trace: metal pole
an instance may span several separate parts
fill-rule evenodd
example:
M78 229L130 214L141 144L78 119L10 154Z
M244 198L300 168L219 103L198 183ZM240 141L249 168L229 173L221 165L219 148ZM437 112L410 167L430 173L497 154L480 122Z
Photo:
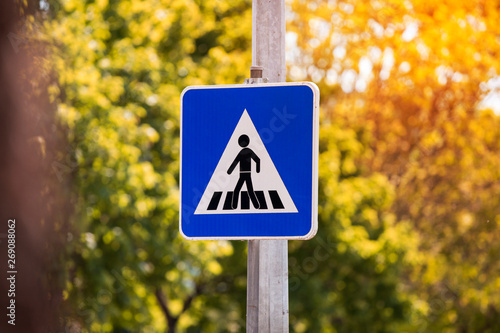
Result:
M289 332L288 285L288 245L287 240L249 240L248 245L247 282L247 321L246 326L247 332ZM252 77L259 77L261 68L262 77L267 78L269 82L285 82L286 78L285 53L285 0L253 0L252 27Z
M285 47L285 0L253 0L252 15L252 66L263 66L263 77L268 79L271 82L286 82Z

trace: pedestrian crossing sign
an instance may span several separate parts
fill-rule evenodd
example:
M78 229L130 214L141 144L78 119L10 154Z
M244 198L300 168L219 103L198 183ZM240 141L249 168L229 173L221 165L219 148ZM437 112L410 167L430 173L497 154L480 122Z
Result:
M181 154L180 177L180 232L186 239L308 239L313 237L317 230L317 170L319 91L314 83L305 82L251 85L195 86L185 88L181 96Z

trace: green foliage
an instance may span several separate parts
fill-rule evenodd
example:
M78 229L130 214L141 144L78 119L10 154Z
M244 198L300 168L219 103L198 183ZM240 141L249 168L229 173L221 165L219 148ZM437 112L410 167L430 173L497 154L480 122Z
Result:
M245 252L242 243L183 241L178 234L178 116L180 91L187 85L241 82L250 63L251 12L247 1L229 3L215 2L99 1L93 2L67 1L48 25L55 48L55 69L59 76L59 86L52 88L61 94L58 108L61 121L70 129L69 138L73 145L77 167L73 173L79 212L77 219L82 231L76 250L68 292L83 327L91 331L110 331L120 329L150 331L179 328L209 331L240 331L244 325L245 297ZM411 239L409 231L401 225L396 226L388 208L393 199L392 187L382 175L361 176L355 161L366 151L354 132L326 124L322 128L320 172L321 180L319 239L328 243L326 264L305 279L300 270L311 270L308 256L315 252L317 243L296 242L291 244L292 326L296 331L317 331L342 324L343 331L363 330L394 331L398 322L406 318L408 303L397 291L397 277ZM310 309L321 314L319 321L314 316L303 317Z
M315 239L307 242L291 242L290 251L291 325L296 332L399 332L402 324L409 319L410 301L401 290L400 277L406 264L419 261L416 251L418 242L409 225L401 223L397 224L389 209L394 198L394 191L387 178L379 174L364 176L355 162L368 151L355 132L335 125L324 123L321 128L319 169L320 175L319 214L320 229Z
M430 331L491 332L499 330L498 261L499 248L496 240L500 230L500 150L499 115L485 109L484 97L495 93L494 83L500 71L498 33L498 1L370 1L343 0L334 2L308 1L290 1L290 6L297 15L290 24L300 51L291 67L291 73L301 78L317 81L322 91L340 91L336 94L325 94L322 105L328 121L352 129L361 139L366 151L356 162L362 175L381 174L388 178L394 189L394 201L390 208L399 224L408 224L420 235L418 250L422 258L400 279L413 303L410 318L404 329L408 331Z
M81 236L76 238L75 253L67 289L68 299L76 305L75 314L84 330L104 332L123 329L142 332L191 327L211 331L239 330L244 316L237 304L238 298L224 298L224 293L235 290L244 291L244 281L233 282L233 276L240 276L246 264L242 261L223 272L221 264L232 260L230 256L244 257L241 246L233 246L227 242L187 242L179 237L178 224L179 94L186 85L242 82L250 62L250 5L248 1L234 2L230 5L216 1L100 1L65 1L46 26L53 48L55 70L59 78L58 87L51 87L58 99L58 113L62 122L69 128L69 137L76 166L72 171L78 210L75 221L81 231ZM201 311L209 303L213 312ZM220 293L220 303L211 299ZM181 315L189 308L190 316Z
M296 33L297 47L290 68L291 78L317 80L322 92L322 109L319 170L319 233L312 241L290 241L290 322L292 332L494 331L498 330L498 253L500 190L500 120L493 112L478 110L485 82L499 73L498 44L491 34L497 21L493 2L484 8L454 1L441 4L416 1L346 2L287 1L292 14L288 30ZM49 89L72 149L58 160L56 173L70 173L74 189L71 200L76 206L72 252L65 298L74 308L67 321L89 332L137 331L238 332L245 328L246 248L245 242L188 242L178 234L179 95L186 85L242 83L250 67L251 1L173 0L70 0L52 3L45 22L46 41L52 52L51 64L59 82ZM412 39L401 36L415 21L420 30ZM349 74L359 78L361 83L346 84ZM371 64L370 74L366 72L367 59ZM462 50L467 61L459 61Z

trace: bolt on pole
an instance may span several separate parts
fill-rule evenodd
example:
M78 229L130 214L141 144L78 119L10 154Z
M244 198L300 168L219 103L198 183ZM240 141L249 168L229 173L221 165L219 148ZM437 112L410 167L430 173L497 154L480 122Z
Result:
M288 240L250 240L248 244L247 281L247 319L246 328L247 332L289 332L288 281ZM264 78L261 82L285 82L286 78L285 51L285 0L253 0L252 7L252 68L251 75L252 79Z

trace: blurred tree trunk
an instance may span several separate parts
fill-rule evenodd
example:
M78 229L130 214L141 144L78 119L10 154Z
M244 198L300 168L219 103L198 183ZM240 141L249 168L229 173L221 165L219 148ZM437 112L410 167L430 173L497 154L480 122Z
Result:
M31 42L25 21L28 13L35 13L38 1L30 1L22 12L16 1L1 1L0 6L0 104L2 108L0 114L0 155L2 159L0 166L0 258L1 275L5 277L7 270L17 270L15 285L15 326L7 323L6 306L10 300L7 295L10 287L6 278L0 279L0 297L2 308L1 332L47 332L56 329L58 310L62 297L61 281L62 258L60 250L68 204L63 202L58 194L62 183L58 182L51 171L50 163L59 140L53 124L54 107L50 105L46 91L48 76L42 76L43 67L36 61L44 54L41 46ZM15 219L15 269L7 268L7 223L9 219Z

